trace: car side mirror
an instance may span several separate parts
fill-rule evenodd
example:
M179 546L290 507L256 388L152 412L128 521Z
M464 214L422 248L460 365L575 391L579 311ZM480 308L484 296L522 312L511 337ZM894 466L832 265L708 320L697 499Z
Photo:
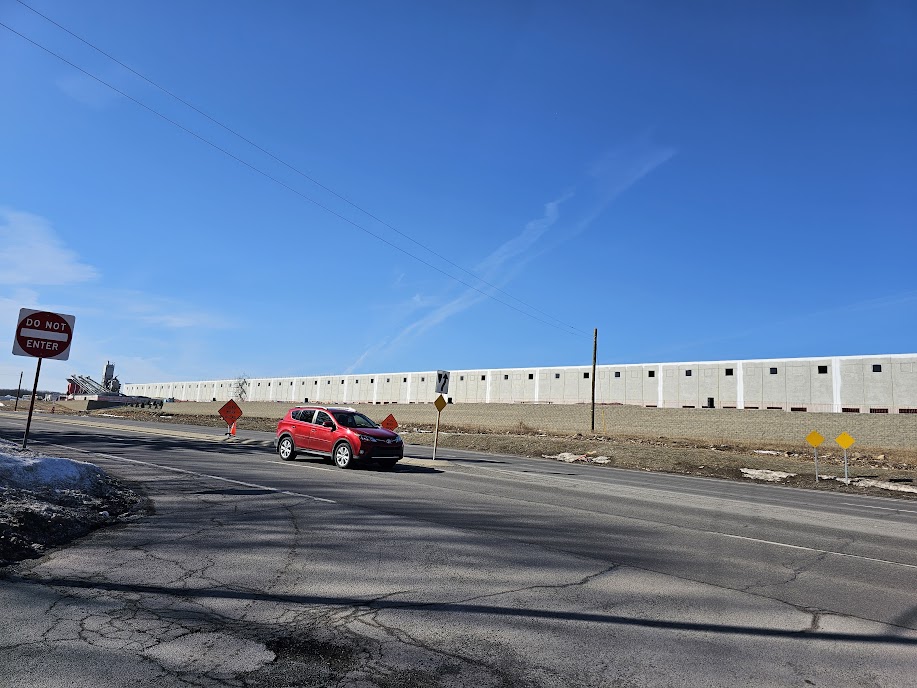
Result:
M323 424L324 427L334 430L335 426L333 422L331 421L325 421Z

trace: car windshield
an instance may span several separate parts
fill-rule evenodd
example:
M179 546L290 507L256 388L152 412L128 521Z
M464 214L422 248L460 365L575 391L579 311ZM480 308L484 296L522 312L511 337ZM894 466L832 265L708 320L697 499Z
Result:
M353 428L378 428L377 424L363 414L352 412L346 412L340 411L332 413L336 420L343 426Z

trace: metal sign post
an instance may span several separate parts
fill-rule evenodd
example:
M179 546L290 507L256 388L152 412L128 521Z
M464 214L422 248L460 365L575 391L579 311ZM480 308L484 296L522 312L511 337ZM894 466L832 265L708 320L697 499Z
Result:
M807 443L814 448L815 466L815 478L817 483L819 481L818 466L818 458L817 449L820 444L824 442L824 437L816 431L812 431L806 438Z
M17 388L16 397L14 408L14 412L18 410L18 404L21 394L21 389L23 374L21 371L20 377L19 384Z
M848 468L848 460L847 449L855 443L855 439L847 432L843 432L835 440L844 450L844 477L845 481L849 481Z
M26 426L22 446L23 451L27 448L27 444L33 412L35 399L37 392L38 383L41 365L43 358L38 358L33 386L32 394L30 402Z
M437 410L437 416L434 434L433 454L432 458L435 462L438 443L438 437L441 413L444 408L446 407L447 403L443 396L441 395L435 400L434 405Z

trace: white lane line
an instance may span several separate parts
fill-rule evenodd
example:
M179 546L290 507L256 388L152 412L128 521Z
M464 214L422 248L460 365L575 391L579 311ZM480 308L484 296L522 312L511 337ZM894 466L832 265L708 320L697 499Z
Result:
M917 511L913 510L902 509L886 507L875 506L858 504L846 503L840 503L844 505L863 508L876 509L886 510L896 512L910 513L917 514Z
M178 473L201 477L268 491L299 497L307 498L315 501L336 504L336 501L307 494L286 491L276 488L227 478L220 476L205 474L178 468L107 454L78 449L75 451L112 460L148 466ZM75 449L59 445L51 445L70 450Z
M713 531L697 531L714 535L778 546L788 548L813 552L823 554L828 554L855 559L888 564L910 568L917 569L917 565L851 554L829 550L825 550L761 539Z
M285 461L268 461L267 463L282 465L289 467L306 468L317 470L329 471L333 471L334 469L327 467L323 467L306 464L296 463L292 463Z

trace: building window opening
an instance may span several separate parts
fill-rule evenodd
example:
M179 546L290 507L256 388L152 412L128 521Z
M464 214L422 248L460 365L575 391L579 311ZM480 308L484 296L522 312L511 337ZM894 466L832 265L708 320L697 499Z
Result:
M826 365L819 365L818 368L818 374L827 374L828 370L828 366Z
M687 369L685 372L685 376L687 377L691 377L692 375L692 371L691 369Z
M585 379L589 379L589 372L584 372L583 374L583 378Z
M874 364L872 367L872 371L875 373L880 373L882 372L882 368L881 364Z
M534 374L531 373L527 375L529 380L533 380L534 378Z
M725 371L725 375L728 376L733 376L734 374L734 369L732 368L726 368Z
M506 373L504 376L504 380L508 380L509 378L509 377Z
M555 379L559 379L560 378L560 374L559 373L555 373Z
M655 377L655 372L654 370L650 370L649 372L648 370L648 377L653 378Z
M769 370L770 374L772 375L776 375L777 373L778 372L776 367L771 367Z

